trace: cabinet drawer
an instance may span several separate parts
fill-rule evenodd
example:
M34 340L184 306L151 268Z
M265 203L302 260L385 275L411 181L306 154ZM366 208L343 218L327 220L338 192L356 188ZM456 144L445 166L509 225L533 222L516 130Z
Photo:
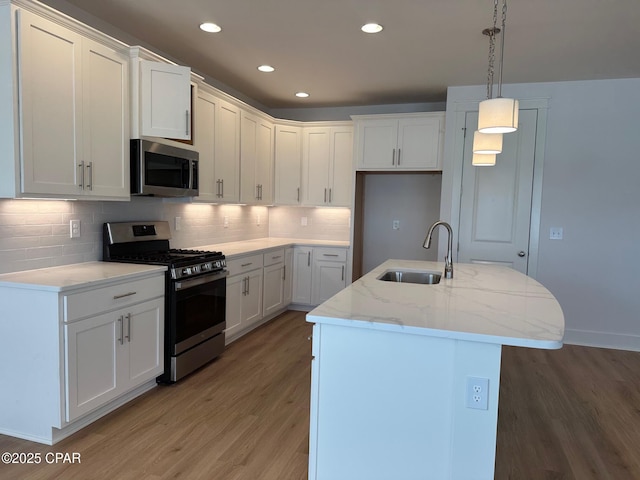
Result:
M227 268L229 272L229 276L231 276L263 267L263 254L255 254L232 259L227 261Z
M282 249L274 250L263 254L263 263L265 267L279 263L284 263L284 248Z
M339 261L343 262L346 261L346 249L342 248L314 248L314 260L335 261Z
M64 310L64 321L69 322L115 309L161 296L164 296L165 278L164 274L159 276L119 284L64 296L63 306Z

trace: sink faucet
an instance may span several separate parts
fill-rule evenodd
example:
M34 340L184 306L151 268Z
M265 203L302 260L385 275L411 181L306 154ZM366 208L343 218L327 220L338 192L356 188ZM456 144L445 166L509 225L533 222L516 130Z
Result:
M448 232L448 244L447 253L445 259L444 277L447 279L453 278L452 248L452 239L453 235L451 226L447 222L441 221L436 221L429 229L423 245L423 248L427 249L430 248L433 231L440 225L445 227Z

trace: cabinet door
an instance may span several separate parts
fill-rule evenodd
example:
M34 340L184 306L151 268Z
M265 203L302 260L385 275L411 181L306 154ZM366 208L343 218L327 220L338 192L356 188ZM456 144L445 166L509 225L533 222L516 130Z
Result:
M240 181L240 201L243 203L253 204L257 202L258 198L258 190L256 178L257 148L257 143L258 119L246 112L242 112L241 117L241 132L240 162L242 174Z
M284 275L285 268L284 263L278 263L264 268L263 312L263 316L267 316L283 308L284 304Z
M293 290L293 266L294 248L290 247L285 250L285 260L283 276L284 278L284 286L283 301L284 307L288 305L292 302Z
M20 114L22 138L22 192L28 194L79 194L80 160L78 156L82 152L81 131L82 99L81 58L82 54L81 37L73 32L24 10L18 10L18 60L20 71Z
M301 178L302 151L301 146L301 129L298 127L293 127L278 125L275 130L275 203L278 205L296 205L300 204L301 186L300 182Z
M313 248L309 247L294 247L293 295L292 302L300 304L311 305L312 275L312 262Z
M242 306L244 299L246 284L246 275L235 275L237 276L227 277L226 290L226 340L232 339L242 330Z
M123 347L125 342L123 328L124 317L122 313L112 312L69 324L64 326L66 350L65 360L66 420L71 421L96 408L119 395L123 390L118 382L118 378L126 368L120 351Z
M123 321L125 322L124 329L125 341L128 346L128 375L122 379L124 388L133 388L163 373L164 369L164 299L160 298L155 300L142 303L128 308Z
M313 289L312 300L314 305L319 305L346 287L345 274L345 263L341 262L336 262L321 260L316 260L314 264L313 283Z
M191 93L190 68L181 66L143 60L140 60L140 75L141 121L142 135L187 140L191 138Z
M269 205L273 203L273 185L274 141L274 133L273 124L263 119L260 119L256 135L256 182L258 186L259 199L257 203L264 205Z
M350 206L352 201L353 177L353 170L352 166L353 158L353 127L334 127L331 132L331 169L330 173L331 181L330 189L328 198L330 206Z
M242 323L243 327L258 322L262 317L262 310L263 304L262 300L263 286L263 274L262 269L251 272L247 274L246 292L243 299L242 308Z
M331 132L330 127L318 127L304 129L303 148L303 178L304 204L316 206L325 205L328 203L329 188L329 174L331 154L331 141L330 136Z
M396 163L397 131L398 122L394 119L375 119L371 120L364 120L357 122L358 154L358 167L366 169L390 169L395 168Z
M194 129L193 142L194 146L199 153L199 194L196 200L209 201L218 201L220 192L215 170L215 135L217 108L217 99L206 92L198 91L194 106Z
M439 168L439 162L441 146L440 144L441 116L434 116L403 119L399 120L398 135L398 143L397 168L411 170L431 170Z
M130 195L129 168L130 151L129 146L128 69L129 57L88 39L83 39L82 76L83 100L82 135L84 148L82 160L84 160L84 190L85 194L128 199Z
M216 181L219 181L220 200L227 202L239 202L240 196L240 179L239 175L240 161L240 110L230 103L220 100L217 112L216 124L215 147L215 163Z

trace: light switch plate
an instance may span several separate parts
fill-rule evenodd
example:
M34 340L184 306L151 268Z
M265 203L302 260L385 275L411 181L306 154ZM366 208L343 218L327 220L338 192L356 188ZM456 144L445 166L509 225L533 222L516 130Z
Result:
M563 228L561 227L551 227L550 230L550 234L549 238L552 240L562 240L563 238Z

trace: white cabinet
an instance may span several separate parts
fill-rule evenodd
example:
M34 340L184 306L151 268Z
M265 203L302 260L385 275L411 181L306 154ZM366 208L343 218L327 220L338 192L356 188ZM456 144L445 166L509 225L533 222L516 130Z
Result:
M199 196L194 199L197 201L216 202L239 202L239 126L240 114L238 109L200 87L197 91L194 108L194 147L199 153Z
M189 67L170 64L155 60L155 55L139 47L131 47L132 64L131 73L132 97L132 121L131 138L138 138L146 136L185 140L191 140L191 72Z
M67 398L66 421L72 421L126 392L143 382L162 374L164 368L162 352L163 338L163 299L159 298L120 310L95 316L88 319L65 325L64 329L67 348L66 375L66 392Z
M156 377L164 372L164 299L165 271L162 267L96 262L81 264L7 275L28 275L29 282L4 278L0 290L0 302L3 306L3 316L20 320L13 322L0 322L0 337L11 339L0 354L0 362L13 367L4 371L3 407L0 411L0 433L49 444L55 443L156 385Z
M263 316L266 317L283 309L285 305L284 301L285 287L285 253L284 249L279 249L263 254L264 264L264 269L263 273L264 277L263 304Z
M2 196L70 197L74 198L129 199L129 77L127 49L106 39L104 43L100 43L73 30L29 11L12 7L17 26L14 39L4 38L8 42L2 48L16 47L6 59L13 58L13 63L2 73L10 82L18 82L13 108L17 110L17 115L13 116L11 108L4 109L2 123L13 124L16 119L22 142L21 149L5 144L7 155L0 155L3 172L15 178L14 182L2 182Z
M303 204L317 206L351 206L353 171L352 173L353 128L351 124L339 125L303 127L303 180L302 184L303 194Z
M263 287L263 254L256 254L239 257L227 261L228 274L227 281L226 314L226 341L229 343L244 333L252 326L262 319L263 305L262 297Z
M243 111L241 122L241 133L240 162L242 174L241 179L241 202L260 205L271 204L273 200L273 169L274 147L274 128L271 122L260 116Z
M284 273L283 272L284 280L283 306L287 306L292 303L293 289L293 276L294 272L293 268L294 248L292 247L287 247L285 250Z
M353 116L356 135L356 154L358 170L441 170L444 139L444 112L439 112L429 113L394 115Z
M274 201L276 205L299 205L301 201L302 145L302 128L298 126L280 125L275 125L275 170Z
M335 247L294 247L293 303L304 305L319 305L340 291L346 286L347 270L347 249Z
M311 305L312 283L312 264L313 247L297 246L294 249L294 254L293 263L294 261L292 303L306 305Z

